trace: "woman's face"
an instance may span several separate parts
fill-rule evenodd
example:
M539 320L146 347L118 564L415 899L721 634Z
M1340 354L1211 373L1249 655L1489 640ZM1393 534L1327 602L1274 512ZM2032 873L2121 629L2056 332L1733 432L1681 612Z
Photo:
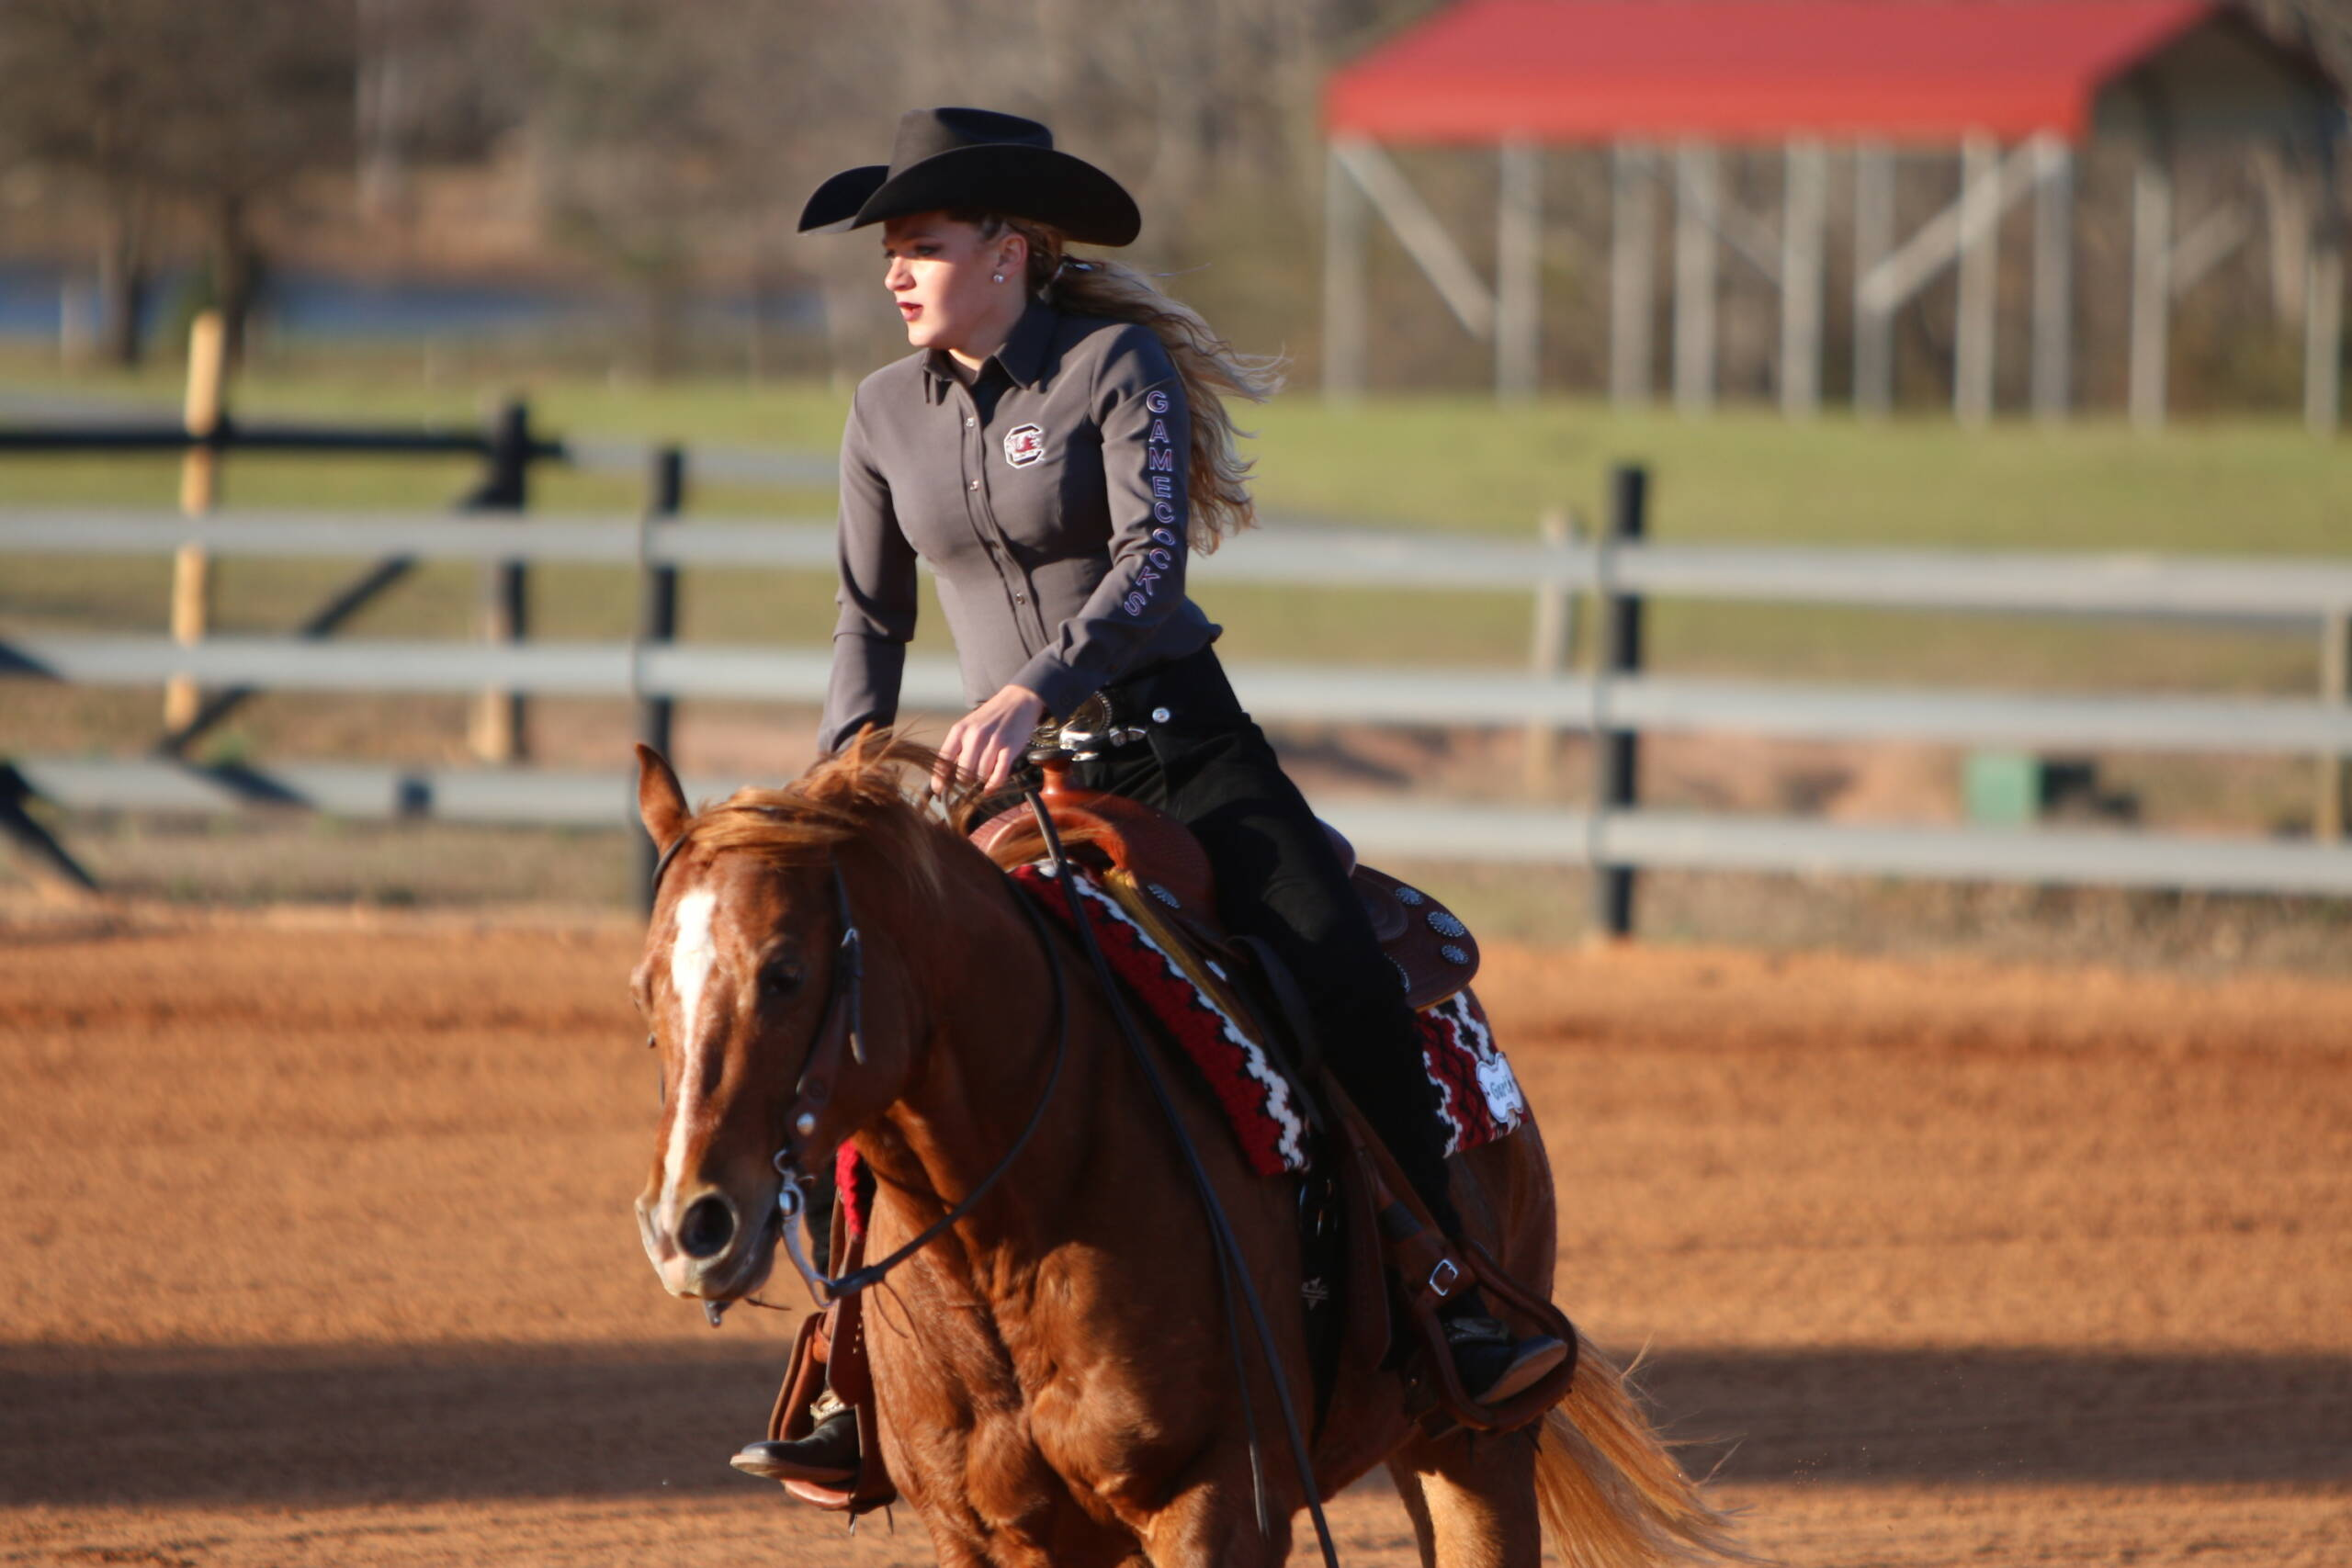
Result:
M886 280L912 346L953 351L978 342L992 349L1017 317L1023 301L1026 241L1009 231L986 239L978 226L933 212L887 220L883 228Z

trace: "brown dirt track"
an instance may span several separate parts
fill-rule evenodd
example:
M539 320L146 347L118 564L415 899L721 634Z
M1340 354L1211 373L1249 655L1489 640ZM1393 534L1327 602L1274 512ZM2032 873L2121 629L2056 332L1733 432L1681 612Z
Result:
M1484 988L1548 1131L1564 1194L1562 1301L1605 1343L1650 1349L1649 1388L1769 1552L1814 1563L2352 1563L2352 983L2254 977L2196 984L2120 975L1679 951L1500 952ZM33 918L0 919L0 1081L7 1085L0 1377L0 1562L57 1564L926 1562L914 1521L850 1538L722 1465L764 1415L789 1320L742 1312L718 1335L658 1290L638 1250L628 1207L650 1146L653 1083L622 989L636 939L621 926L372 916ZM1402 1513L1384 1493L1361 1487L1337 1508L1346 1562L1408 1562Z

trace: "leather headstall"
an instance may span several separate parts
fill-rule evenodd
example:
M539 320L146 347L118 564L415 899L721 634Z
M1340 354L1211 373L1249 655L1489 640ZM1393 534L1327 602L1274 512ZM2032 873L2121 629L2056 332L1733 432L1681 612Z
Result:
M831 967L826 1005L795 1089L786 1124L799 1137L814 1132L817 1113L824 1108L839 1077L841 1045L845 1041L853 1063L865 1065L863 1022L863 947L861 932L854 919L844 878L837 863L828 863L834 909L842 933ZM691 838L691 832L683 832L661 852L650 881L656 893L672 862ZM777 1156L779 1161L797 1152L789 1143ZM847 1030L838 1027L846 1010Z
M1068 1045L1069 1006L1059 956L1043 916L1029 899L1016 893L1014 899L1042 947L1052 983L1055 1046L1044 1087L1026 1123L997 1163L951 1209L888 1257L840 1278L828 1278L811 1266L800 1243L798 1221L805 1206L796 1140L811 1135L840 1077L842 1044L856 1066L865 1065L862 1010L863 946L840 865L830 864L834 906L842 934L833 959L826 1010L814 1034L786 1120L786 1141L772 1158L781 1181L776 1209L780 1237L791 1260L820 1303L859 1292L875 1283L966 1215L1007 1171L1042 1123L1060 1077ZM681 833L658 857L650 883L657 893L664 874L691 835ZM1028 796L1033 812L1045 820L1045 807L1033 790ZM1065 875L1070 871L1056 842L1056 862Z

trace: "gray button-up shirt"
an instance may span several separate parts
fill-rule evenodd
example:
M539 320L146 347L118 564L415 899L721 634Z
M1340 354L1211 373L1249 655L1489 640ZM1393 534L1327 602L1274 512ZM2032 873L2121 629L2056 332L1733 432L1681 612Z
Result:
M906 646L916 624L916 558L934 567L969 701L977 705L1010 683L1036 693L1050 714L1065 716L1104 682L1205 647L1220 631L1184 594L1190 428L1184 389L1162 344L1146 326L1061 313L1035 299L970 388L955 378L939 351L919 352L874 372L857 389L841 447L838 619L820 750L831 751L864 725L895 720Z

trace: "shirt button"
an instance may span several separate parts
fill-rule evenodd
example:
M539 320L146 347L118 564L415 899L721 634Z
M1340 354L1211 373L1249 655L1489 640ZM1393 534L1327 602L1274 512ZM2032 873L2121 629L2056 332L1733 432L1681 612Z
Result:
M976 422L974 418L967 416L964 422L966 427L969 428L975 425Z
M973 479L968 483L968 488L973 491L978 491L980 487L980 481L977 479Z
M1013 595L1013 599L1016 604L1026 604L1025 594L1017 591Z

